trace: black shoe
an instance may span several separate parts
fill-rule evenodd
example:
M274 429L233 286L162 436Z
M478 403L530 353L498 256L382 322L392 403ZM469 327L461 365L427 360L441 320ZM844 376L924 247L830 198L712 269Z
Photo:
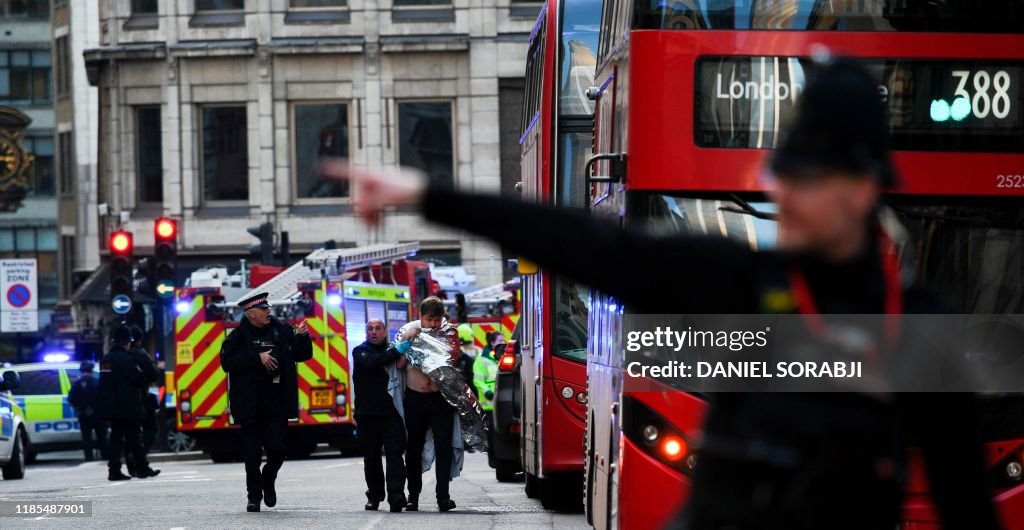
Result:
M447 512L452 510L456 508L455 502L450 499L445 500L438 500L438 507L440 512Z
M129 480L133 477L125 475L119 471L113 472L109 472L108 477L108 481L120 481Z
M268 507L274 507L277 502L276 490L274 484L270 484L265 486L264 487L264 498L263 503Z
M418 495L409 495L405 509L408 512L414 512L418 511Z
M138 477L137 473L134 467L130 467L128 468L127 469L127 474L132 477L145 478L143 477Z
M136 477L142 479L153 477L155 477L160 474L160 470L155 469L148 467L146 467L135 471L137 472L133 475Z
M390 512L400 512L408 506L408 502L404 495L401 495L389 500Z
M380 503L380 501L369 501L365 504L364 509L368 511L377 511Z
M247 505L246 510L248 512L260 512L260 505L258 501L254 502L250 501Z

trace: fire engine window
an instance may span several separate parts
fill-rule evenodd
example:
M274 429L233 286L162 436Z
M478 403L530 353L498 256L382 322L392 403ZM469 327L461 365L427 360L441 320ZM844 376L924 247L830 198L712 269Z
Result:
M21 382L20 386L12 391L15 395L58 395L62 393L61 391L58 370L33 370L27 371L19 372Z
M416 167L422 170L435 182L454 185L453 126L452 120L453 114L451 101L434 101L428 102L418 101L416 102L399 102L398 107L398 134L399 162L403 165Z
M319 103L315 104L295 104L293 114L293 147L295 195L298 199L332 198L347 197L349 193L347 181L324 178L318 168L319 160L323 157L336 157L347 158L349 154L349 138L348 105L341 103Z

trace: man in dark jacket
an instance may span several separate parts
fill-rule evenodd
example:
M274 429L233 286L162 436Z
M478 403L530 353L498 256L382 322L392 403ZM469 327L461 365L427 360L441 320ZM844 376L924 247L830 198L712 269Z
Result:
M686 236L658 238L576 211L445 189L409 167L387 172L357 169L342 161L326 162L324 172L357 180L356 211L373 223L387 207L420 205L427 219L490 238L552 272L569 276L615 298L636 313L746 314L779 311L803 314L812 321L822 313L853 314L937 313L944 304L919 285L905 285L884 237L880 237L876 209L880 193L896 181L887 146L887 120L878 92L878 81L856 64L840 60L811 77L801 97L793 127L771 161L779 223L778 251L756 251L723 238ZM936 506L946 529L998 529L971 394L961 393L928 394L896 393L888 403L869 395L849 393L730 393L714 396L706 417L700 464L696 467L689 507L678 523L690 529L842 528L891 529L899 524L906 457L902 441L908 437L919 440ZM792 301L784 311L774 302L781 287Z
M113 348L104 357L101 362L97 416L110 421L111 431L108 466L109 470L108 480L127 480L132 477L121 473L121 457L126 447L134 454L136 465L136 477L145 478L156 476L160 472L149 467L141 439L141 421L146 416L140 392L157 379L157 373L151 363L139 364L130 352L132 337L129 326L121 325L114 330L112 338Z
M155 361L146 350L142 343L144 333L141 327L137 325L131 325L131 329L133 341L130 350L131 355L140 366L151 365L158 377L149 385L140 391L144 409L145 415L141 423L143 448L146 455L151 450L159 429L156 413L158 407L156 394L150 391L154 388L153 384L158 381L160 373L156 368ZM136 466L134 455L129 451L125 451L125 462L129 475L136 476Z
M366 341L353 349L353 380L355 395L355 416L358 427L358 436L364 457L364 473L368 489L366 493L368 501L364 509L376 511L385 496L385 476L381 461L382 447L387 463L386 492L391 512L401 512L407 503L404 493L406 474L405 464L403 459L406 443L405 427L388 391L389 377L387 367L399 359L401 354L389 346L385 323L378 319L371 319L366 324Z
M240 424L243 439L248 500L247 512L259 512L261 499L269 507L275 506L277 501L275 482L286 453L285 437L289 418L298 418L298 379L295 363L309 360L312 356L312 344L305 321L295 328L271 316L268 293L260 293L237 304L246 312L239 327L228 335L220 354L221 365L229 379L229 407L235 421ZM267 464L260 471L263 449L267 451Z
M99 383L94 373L94 363L87 361L80 363L80 374L78 379L71 388L68 395L68 402L74 408L79 424L82 438L85 461L93 461L95 457L95 450L98 449L102 458L107 458L107 424L96 416L96 407L99 389Z

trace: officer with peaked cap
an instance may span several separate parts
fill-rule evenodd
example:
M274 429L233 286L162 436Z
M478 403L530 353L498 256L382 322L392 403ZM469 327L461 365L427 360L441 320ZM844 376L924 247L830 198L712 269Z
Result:
M268 293L261 293L241 301L238 306L245 311L239 327L228 335L220 354L221 365L229 379L229 404L234 421L241 426L245 459L246 483L248 499L247 512L259 512L261 499L269 508L275 506L277 501L275 482L284 460L286 448L286 431L289 418L298 418L298 384L295 363L309 360L312 356L312 344L305 321L295 328L271 315ZM267 454L267 462L261 471L260 466L264 448Z

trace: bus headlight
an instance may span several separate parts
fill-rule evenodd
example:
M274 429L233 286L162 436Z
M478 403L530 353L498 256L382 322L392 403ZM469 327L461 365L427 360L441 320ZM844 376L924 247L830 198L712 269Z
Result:
M1024 469L1020 463L1015 461L1010 461L1006 466L1005 470L1008 477L1013 480L1020 480L1024 471Z
M659 432L657 427L653 425L646 425L642 430L642 434L645 441L649 444L653 444L657 439L659 435Z

